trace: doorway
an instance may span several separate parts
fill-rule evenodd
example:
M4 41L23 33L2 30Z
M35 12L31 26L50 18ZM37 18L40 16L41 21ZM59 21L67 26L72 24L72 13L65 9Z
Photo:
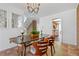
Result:
M53 32L52 30L53 34L54 35L56 36L55 40L59 42L63 42L62 33L62 20L60 19L54 19L52 20L53 28Z

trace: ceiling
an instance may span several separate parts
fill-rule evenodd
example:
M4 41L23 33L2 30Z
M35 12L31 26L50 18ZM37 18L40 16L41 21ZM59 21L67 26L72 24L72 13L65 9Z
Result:
M48 16L49 15L58 13L64 11L76 8L77 4L78 3L41 3L40 6L39 13L38 13L40 17ZM8 3L5 5L7 5L21 9L22 9L22 10L27 12L26 8L25 7L25 3Z

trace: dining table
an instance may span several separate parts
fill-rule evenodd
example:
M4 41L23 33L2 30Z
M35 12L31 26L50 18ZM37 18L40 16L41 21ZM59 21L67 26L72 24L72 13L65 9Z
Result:
M51 38L49 35L45 34L44 34L40 37L35 39L31 39L31 37L27 35L23 35L22 33L22 35L15 37L10 38L10 43L14 43L18 45L18 44L22 46L23 48L24 46L22 53L21 51L21 56L26 56L26 48L30 46L35 42L39 42L44 40L44 38L48 38L50 41ZM51 49L51 55L53 55L52 49L52 45L50 45ZM48 42L50 43L52 42Z

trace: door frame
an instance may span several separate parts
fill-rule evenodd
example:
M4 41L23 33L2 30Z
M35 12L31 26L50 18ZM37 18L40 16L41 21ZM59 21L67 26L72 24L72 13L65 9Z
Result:
M60 22L61 20L61 26L62 34L61 32L62 38L61 36L62 40L61 38L61 43L63 43L63 20L61 18L53 18L52 21L53 23L53 20L61 19ZM53 29L53 28L52 27L52 29Z

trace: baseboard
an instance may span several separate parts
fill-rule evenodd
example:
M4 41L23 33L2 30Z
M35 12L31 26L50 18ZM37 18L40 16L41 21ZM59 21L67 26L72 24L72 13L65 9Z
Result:
M17 47L18 46L13 46L15 47L8 48L4 50L1 50L0 52L1 52L5 51L10 50Z

